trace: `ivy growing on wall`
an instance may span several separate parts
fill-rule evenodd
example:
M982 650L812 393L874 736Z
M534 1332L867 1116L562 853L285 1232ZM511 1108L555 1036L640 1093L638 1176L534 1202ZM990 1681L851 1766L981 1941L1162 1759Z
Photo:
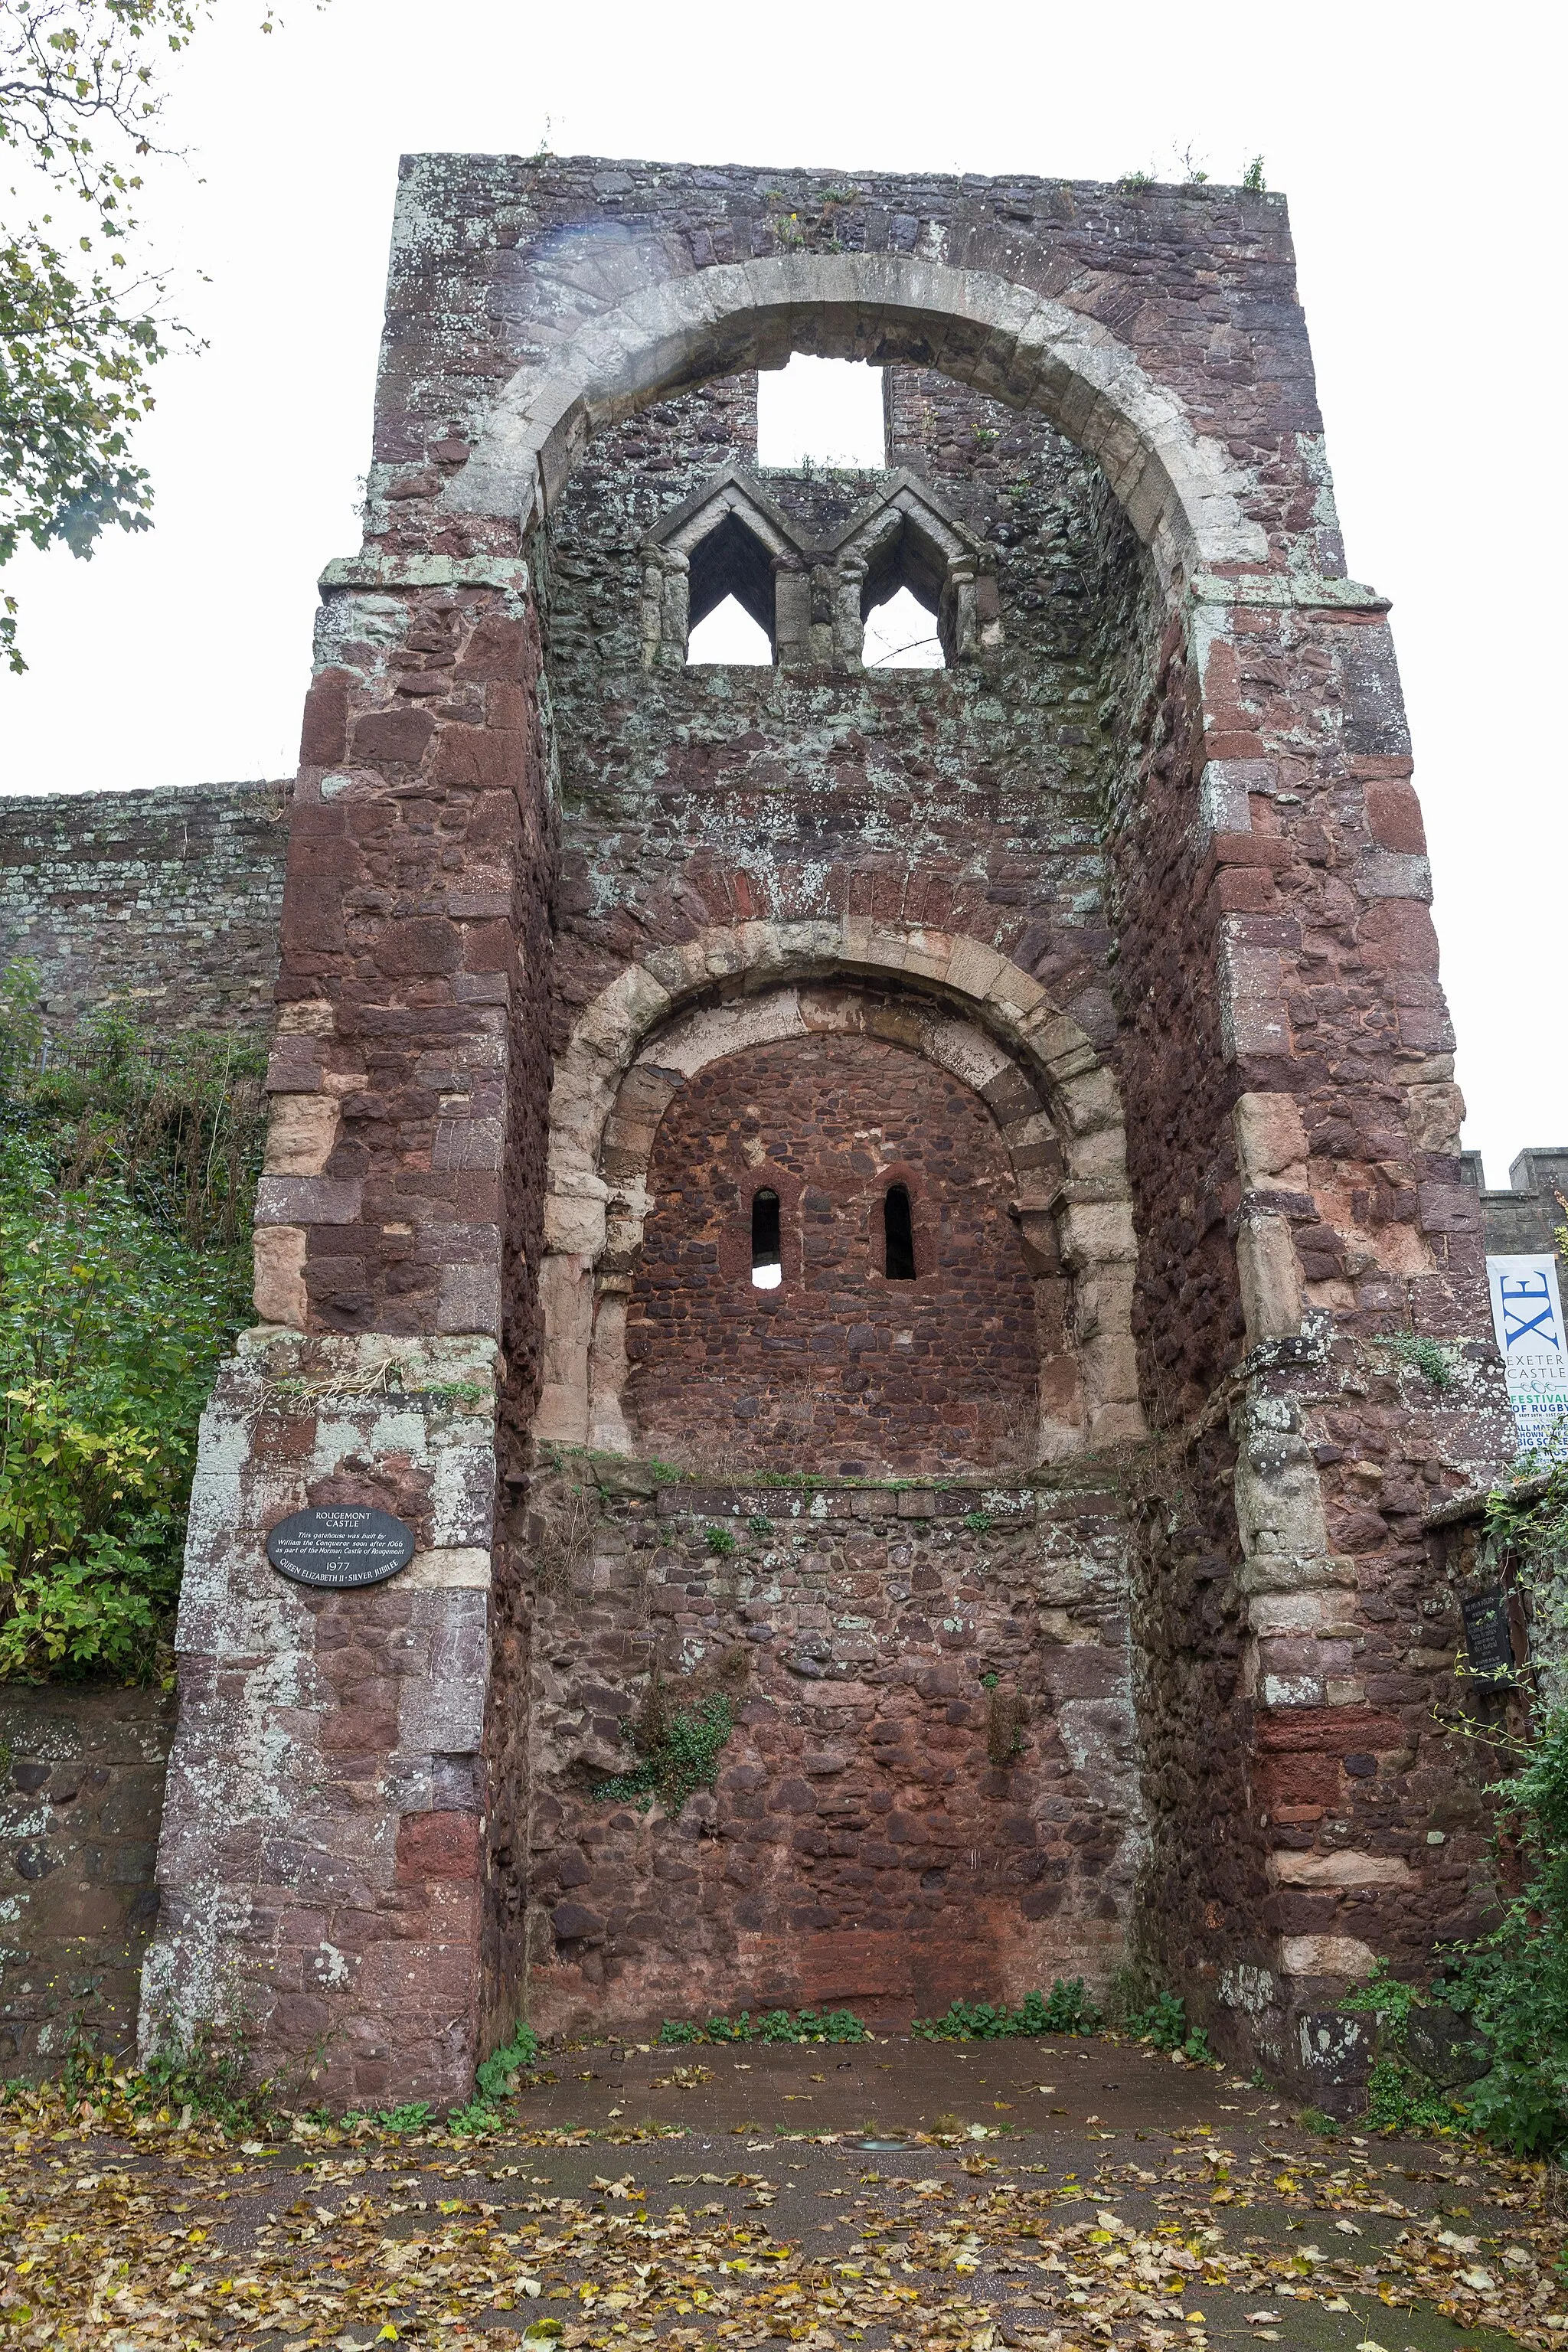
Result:
M1532 1454L1519 1465L1520 1474L1489 1495L1484 1536L1486 1557L1494 1567L1507 1563L1511 1580L1524 1598L1530 1615L1531 1670L1539 1703L1548 1711L1568 1704L1568 1460L1547 1461Z
M248 1312L248 1219L262 1138L258 1050L226 1038L190 1037L159 1048L121 1018L108 1018L62 1038L45 1037L35 973L16 964L0 976L0 1677L33 1681L98 1672L150 1680L165 1666L200 1415L219 1360Z
M1472 2127L1521 2156L1539 2156L1568 2147L1568 1464L1531 1455L1488 1499L1482 1558L1525 1595L1531 1621L1530 1706L1521 1729L1465 1718L1457 1727L1503 1753L1512 1768L1488 1790L1497 1804L1494 1926L1475 1942L1447 1948L1429 1993L1393 1979L1384 1966L1342 2006L1377 2019L1377 2052L1369 2084L1368 2122L1387 2130L1423 2130L1457 2110ZM1445 2095L1416 2055L1415 2021L1432 2007L1456 2013L1479 2074L1462 2092Z

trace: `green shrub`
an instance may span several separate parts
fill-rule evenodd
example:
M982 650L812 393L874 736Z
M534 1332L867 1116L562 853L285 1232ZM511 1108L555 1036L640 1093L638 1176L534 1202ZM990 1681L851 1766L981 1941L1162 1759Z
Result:
M156 1041L118 1013L102 1013L70 1033L44 1035L37 971L24 961L0 971L0 1088L6 1130L25 1132L48 1157L52 1183L68 1193L101 1178L116 1183L162 1233L204 1253L227 1254L231 1274L247 1293L250 1219L266 1124L261 1082L267 1059L260 1044L228 1034L189 1033Z
M643 1750L642 1760L632 1772L616 1776L595 1786L595 1796L602 1801L634 1801L641 1811L650 1810L656 1794L672 1819L699 1788L712 1788L717 1777L719 1756L733 1730L736 1715L726 1693L711 1690L700 1704L687 1708L670 1707L657 1676L640 1715L626 1727L631 1738Z
M47 1153L30 1136L0 1134L0 1675L31 1681L97 1669L141 1678L150 1674L176 1596L198 1421L216 1370L243 1309L225 1269L158 1228L114 1178L96 1177L73 1192L58 1188Z
M1473 2127L1521 2156L1540 2156L1568 2141L1568 1706L1552 1708L1521 1767L1491 1790L1518 1820L1527 1879L1491 1933L1457 1952L1443 1990L1450 2005L1468 2017L1490 2063L1489 2073L1464 2091L1464 2104Z
M359 2124L367 2124L383 2132L399 2136L418 2134L430 2126L433 2116L432 2105L426 2102L404 2104L385 2111L346 2111L342 2119L342 2127L349 2129Z
M1530 1617L1533 1737L1512 1744L1516 1768L1488 1791L1500 1801L1500 1826L1514 1829L1521 1866L1510 1873L1518 1892L1499 1895L1500 1917L1489 1934L1446 1955L1444 1978L1432 1990L1469 2021L1487 2071L1451 2103L1410 2063L1404 2045L1410 2011L1424 1997L1379 1971L1345 2006L1366 2009L1378 2017L1379 2047L1369 2086L1369 2115L1390 2128L1407 2127L1411 2116L1461 2114L1472 2128L1522 2158L1544 2155L1568 2145L1568 1461L1537 1454L1521 1456L1512 1475L1488 1496L1485 1559L1522 1594ZM1504 1744L1495 1727L1462 1724L1474 1736Z
M248 1224L261 1135L258 1054L226 1040L191 1037L155 1050L126 1022L110 1018L45 1047L36 973L17 964L0 973L0 1677L35 1682L98 1671L144 1680L156 1672L177 1593L198 1417L234 1330L249 1318Z
M1373 2128L1391 2133L1426 2132L1454 2126L1458 2116L1455 2105L1409 2056L1406 2046L1411 2011L1427 2004L1418 1988L1391 1976L1385 1960L1379 1958L1365 1982L1341 2000L1342 2012L1371 2016L1376 2021L1376 2045L1367 2084L1367 2100L1363 2119Z
M229 2130L254 2126L275 2104L277 2084L255 2082L248 2021L221 2026L204 2019L183 2040L160 2024L160 2041L141 2070L126 2072L114 2057L92 2057L79 2045L71 2049L63 2076L68 2094L100 2098L118 2088L134 2112L152 2115L165 2107L176 2113L187 2106L193 2114L220 2122Z
M1160 1992L1142 2011L1133 2012L1126 2019L1126 2029L1134 2038L1150 2040L1158 2050L1165 2051L1179 2048L1185 2038L1187 2031L1184 1999L1168 1991Z
M1183 2056L1196 2063L1215 2063L1205 2028L1188 2026L1184 1999L1167 1990L1158 1994L1142 2010L1134 2010L1124 2018L1124 2030L1137 2039L1149 2041L1162 2052L1179 2051Z
M864 2023L851 2011L840 2009L820 2013L805 2007L795 2013L781 2009L762 2014L754 2021L748 2011L734 2019L711 2017L704 2027L687 2021L665 2020L658 2040L663 2046L689 2046L700 2043L857 2043L872 2039Z
M792 2021L787 2011L776 2011L763 2020L758 2038L765 2042L782 2042L830 2043L858 2043L871 2040L868 2031L854 2012L843 2008L819 2013L808 2008L802 2008Z
M479 2063L476 2072L476 2088L479 2098L490 2103L513 2095L519 2086L519 2077L537 2063L541 2046L537 2035L525 2024L518 2024L510 2040Z
M1027 1994L1018 2008L997 2007L990 2003L955 2000L940 2019L914 2021L910 2030L915 2036L932 2041L985 2040L1037 2036L1048 2033L1089 2035L1099 2029L1101 2020L1080 1978L1068 1980L1057 1979L1048 1997L1037 1990Z

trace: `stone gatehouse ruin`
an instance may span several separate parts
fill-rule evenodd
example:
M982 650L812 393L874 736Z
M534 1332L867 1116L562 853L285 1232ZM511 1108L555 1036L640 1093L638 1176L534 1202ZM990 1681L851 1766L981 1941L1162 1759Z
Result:
M1426 1522L1511 1452L1486 1303L1479 1197L1465 1175L1420 815L1384 600L1345 574L1283 199L1248 191L436 155L405 162L397 201L363 547L327 569L292 803L238 799L224 843L255 836L235 948L179 930L152 1001L258 1019L255 957L279 940L270 1141L258 1217L257 1316L205 1419L179 1631L180 1685L143 2015L189 2026L242 1996L270 2061L315 2047L344 2098L457 2097L521 2015L549 2032L808 2001L888 2018L1131 1966L1178 1990L1232 2055L1310 2074L1347 1979L1469 1927L1487 1829L1472 1754L1447 1732L1459 1611ZM801 352L882 369L887 462L863 472L760 466L756 378ZM310 1593L270 1570L267 1532L297 1508L374 1504L416 1530L413 1565L373 1591ZM734 1717L714 1779L675 1811L618 1794L646 1712L720 1694ZM902 588L928 613L941 667L867 667L866 616ZM689 631L731 596L766 636L765 664L689 662ZM1377 1343L1395 1331L1450 1346L1447 1388Z

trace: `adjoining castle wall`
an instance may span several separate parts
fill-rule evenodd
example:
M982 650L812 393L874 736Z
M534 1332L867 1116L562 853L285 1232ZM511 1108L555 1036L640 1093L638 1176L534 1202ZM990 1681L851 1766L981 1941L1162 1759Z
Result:
M50 1687L0 1686L0 2061L10 2074L58 2071L72 2045L121 2054L135 2045L142 1961L158 1913L154 1873L166 1762L174 1726L175 1698L163 1691L68 1685Z
M1468 1151L1460 1156L1465 1183L1479 1195L1488 1253L1494 1255L1552 1255L1558 1251L1557 1232L1568 1224L1568 1147L1531 1147L1521 1152L1510 1165L1509 1188L1486 1188L1482 1154Z
M87 1013L112 1006L159 1034L195 1027L268 1032L277 972L291 783L238 782L81 794L7 794L0 798L0 963L26 958L38 968L48 1024L67 1028Z

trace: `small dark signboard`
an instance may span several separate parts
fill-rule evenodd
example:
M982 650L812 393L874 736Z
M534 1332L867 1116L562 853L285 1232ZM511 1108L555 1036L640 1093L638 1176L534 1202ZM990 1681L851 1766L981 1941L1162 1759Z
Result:
M1500 1680L1512 1677L1515 1664L1507 1596L1500 1590L1494 1589L1463 1600L1462 1608L1468 1665L1472 1673Z
M266 1552L274 1570L293 1581L315 1588L347 1589L379 1584L407 1566L416 1547L414 1534L403 1522L387 1513L372 1507L337 1507L304 1509L290 1516L269 1531Z

